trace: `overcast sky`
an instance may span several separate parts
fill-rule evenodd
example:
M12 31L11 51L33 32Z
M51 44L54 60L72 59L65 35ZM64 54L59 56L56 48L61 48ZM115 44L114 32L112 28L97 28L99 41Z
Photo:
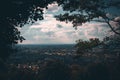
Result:
M44 16L45 19L41 21L38 21L32 25L28 25L28 24L23 27L20 29L21 33L25 38L26 40L21 43L24 44L71 44L76 43L74 42L78 39L88 40L87 39L96 37L101 39L106 36L107 36L109 28L105 23L100 23L96 22L86 23L81 26L80 25L76 31L74 28L73 28L71 23L60 22L55 20L54 15L57 14L64 13L61 7L58 7L57 4L50 4L52 5L48 5L48 9L46 10L45 8L44 13L45 13Z

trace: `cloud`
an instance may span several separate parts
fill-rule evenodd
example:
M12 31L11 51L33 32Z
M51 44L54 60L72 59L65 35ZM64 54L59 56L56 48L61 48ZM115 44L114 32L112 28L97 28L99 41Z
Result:
M54 12L58 11L59 8L57 3L52 3L54 4L49 4L48 7L47 11Z
M44 20L40 21L38 21L32 25L26 25L21 29L20 30L22 34L26 39L23 43L24 44L65 44L76 43L74 42L78 39L81 39L86 40L92 37L97 37L102 39L103 37L107 35L107 33L105 33L109 30L106 24L104 23L97 23L93 22L89 23L90 22L83 24L81 27L80 25L76 31L74 28L73 28L71 23L68 23L56 21L55 17L54 19L54 14L57 14L63 11L62 10L60 7L58 8L57 4L51 4L53 5L48 5L48 10L45 11L44 18L45 16Z
M110 30L107 25L108 24L103 23L95 22L97 23L93 22L94 23L90 22L92 23L87 23L82 26L85 27L86 27L84 32L85 36L89 39L89 38L93 38L98 37L96 38L104 39L102 38L108 35L108 31ZM106 28L106 26L107 26L107 27Z
M32 25L40 25L40 23L36 22Z
M41 29L40 25L34 25L29 28L34 29L32 28L36 29Z
M119 16L115 18L114 21L120 22L120 16Z
M57 6L59 5L56 3L52 3L54 4L49 4L48 7L48 9L44 9L44 14L49 14L56 15L65 13L65 10L64 12L61 6Z
M84 35L84 33L85 32L81 31L77 34L82 35Z
M74 34L76 32L74 31L67 31L66 33L69 35Z
M57 24L58 29L59 28L63 28L63 26L59 24Z
M36 25L28 26L25 31L26 32L22 35L26 38L26 41L22 43L24 43L24 44L28 43L32 44L32 43L37 44L63 44L67 43L65 44L76 43L74 42L78 39L88 40L87 39L96 37L101 38L101 39L107 35L106 31L108 30L107 27L103 27L107 25L99 23L88 23L81 25L83 26L78 27L78 28L76 31L72 26L72 24L68 23L70 24L65 24L67 23L57 21L51 17L51 20L45 21L41 22L43 21L38 22L40 23L40 25ZM55 23L50 23L53 22ZM28 39L28 42L27 41Z
M54 33L56 32L50 31L45 34L48 35L50 37L55 37Z

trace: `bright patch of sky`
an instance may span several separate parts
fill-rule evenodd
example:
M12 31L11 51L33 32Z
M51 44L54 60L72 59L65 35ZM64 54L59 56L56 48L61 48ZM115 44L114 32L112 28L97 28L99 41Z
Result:
M48 9L46 10L45 8L44 13L44 20L40 21L38 21L32 25L28 25L28 24L23 27L20 29L21 33L25 38L26 40L21 43L24 44L71 44L75 43L75 41L79 39L88 40L90 38L94 38L96 37L101 39L106 36L107 36L108 33L107 33L109 29L106 25L105 23L94 22L88 23L90 22L83 24L81 27L80 25L76 31L74 28L73 28L71 23L67 23L58 21L54 18L54 15L62 13L64 13L64 12L61 7L57 7L59 6L55 3L56 4L52 4L48 5Z

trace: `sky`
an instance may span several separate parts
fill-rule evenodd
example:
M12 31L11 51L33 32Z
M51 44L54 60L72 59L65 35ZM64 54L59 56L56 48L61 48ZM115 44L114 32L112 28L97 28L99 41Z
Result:
M49 4L48 6L48 10L44 9L44 20L38 21L31 25L29 24L24 25L23 27L18 30L20 30L22 35L26 40L19 44L74 44L76 40L80 39L87 40L90 38L94 38L96 37L101 39L101 40L106 36L108 35L108 31L110 30L108 26L106 25L108 24L96 22L88 22L82 25L83 26L78 26L78 29L76 30L71 26L74 26L70 23L68 23L57 21L54 17L54 15L61 14L59 13L64 13L64 12L61 7L57 7L59 6L55 3L53 4Z

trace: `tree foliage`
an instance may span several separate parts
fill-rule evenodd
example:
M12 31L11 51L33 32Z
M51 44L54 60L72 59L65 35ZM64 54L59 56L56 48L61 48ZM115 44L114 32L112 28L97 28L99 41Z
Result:
M33 23L38 20L42 20L43 18L43 8L46 7L48 7L46 6L54 1L55 0L36 0L38 1L32 0L2 0L0 3L0 11L1 9L0 16L0 29L1 27L0 32L0 58L4 59L7 58L7 57L11 52L12 45L16 44L20 41L21 43L24 39L25 40L21 35L20 32L17 27L21 27L25 24L29 23Z
M104 50L105 49L112 52L113 50L113 53L118 53L119 55L120 50L119 52L120 46L120 36L116 35L112 35L114 36L106 37L103 39L104 43L103 48L104 46Z
M120 1L116 0L115 1L109 0L58 0L58 4L61 5L62 5L64 11L66 11L66 13L64 14L57 15L55 16L57 20L61 21L72 22L73 26L73 27L77 28L75 27L82 25L84 23L92 21L97 21L107 23L107 24L111 29L113 32L119 35L120 35L120 31L119 33L120 27L120 18L119 20L120 16L119 18L120 15L115 16L115 14L113 18L113 14L111 19L110 15L106 15L108 14L112 14L110 13L106 10L112 7L116 7L116 8L120 7ZM116 30L112 24L111 26L111 21L117 23L115 24L119 24L118 25Z
M76 43L75 47L77 48L77 53L79 54L83 54L85 51L90 50L95 47L103 43L102 41L101 41L97 38L90 38L89 41L84 41L80 39L76 41Z

